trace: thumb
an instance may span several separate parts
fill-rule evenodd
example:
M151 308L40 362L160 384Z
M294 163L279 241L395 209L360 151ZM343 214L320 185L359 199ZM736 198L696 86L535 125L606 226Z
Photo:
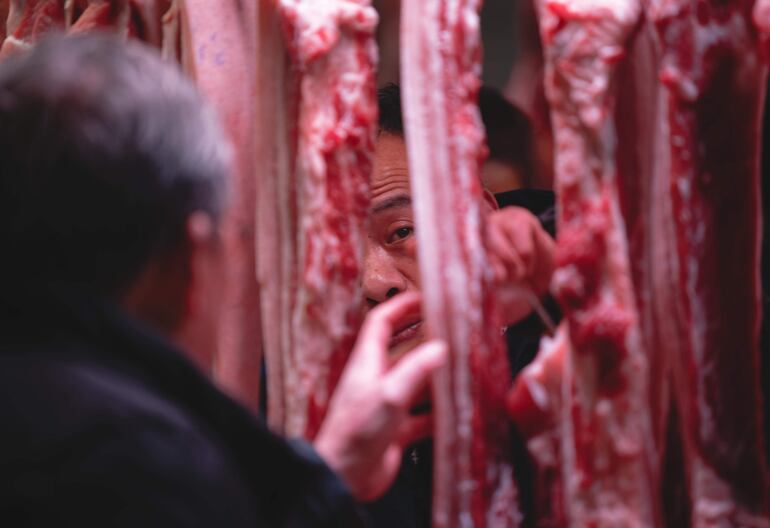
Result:
M439 340L433 340L418 347L401 359L391 370L387 375L385 383L389 386L389 392L404 406L410 407L415 401L427 384L432 373L446 362L448 351L446 343Z

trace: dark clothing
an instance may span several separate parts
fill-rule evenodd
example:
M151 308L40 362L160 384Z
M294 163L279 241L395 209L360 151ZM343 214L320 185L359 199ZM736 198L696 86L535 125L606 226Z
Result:
M432 445L429 440L411 447L405 454L399 474L394 484L382 498L365 506L372 526L376 528L431 528ZM511 372L514 377L535 358L544 329L541 321L534 315L508 328L505 335ZM541 190L517 190L495 195L500 207L517 206L527 208L539 218L544 229L555 237L555 199L553 191ZM514 462L514 469L519 488L519 505L525 516L524 526L528 525L533 498L532 479L534 474L531 460L524 444L516 433L512 431L511 455ZM560 318L559 310L553 299L546 299L544 306L555 322Z
M527 209L539 218L542 226L554 239L556 235L556 220L555 197L554 192L549 190L531 189L521 189L497 194L496 193L495 198L500 208L515 206L522 207Z
M362 527L356 508L343 485L306 444L291 445L272 434L258 420L215 388L181 353L112 306L72 295L33 293L17 288L21 293L0 298L0 442L0 519L15 519L13 526L196 527L287 526Z

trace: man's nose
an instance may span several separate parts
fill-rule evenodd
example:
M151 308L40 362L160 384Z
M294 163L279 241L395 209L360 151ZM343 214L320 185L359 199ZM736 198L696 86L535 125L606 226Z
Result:
M366 250L364 262L363 285L364 292L368 306L373 307L380 303L385 301L398 294L407 290L408 283L405 277L398 269L393 258L381 247L371 243Z

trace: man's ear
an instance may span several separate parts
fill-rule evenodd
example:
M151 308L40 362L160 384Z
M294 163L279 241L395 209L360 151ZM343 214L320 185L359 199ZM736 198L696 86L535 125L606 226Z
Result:
M214 363L214 353L217 343L217 334L220 309L219 303L222 285L220 281L220 242L218 230L213 220L207 213L195 212L188 219L186 226L186 242L187 252L185 266L187 275L183 298L183 306L180 324L173 333L174 340L204 372L210 373Z
M189 282L185 298L185 317L196 317L205 303L207 294L202 284L207 279L206 275L211 271L205 268L210 265L209 258L212 251L212 246L217 243L216 229L210 216L202 212L194 212L187 220L185 233L187 250L187 265L189 269Z
M483 198L484 202L490 209L488 212L499 210L499 205L496 200L493 194L488 189L484 188L483 191Z

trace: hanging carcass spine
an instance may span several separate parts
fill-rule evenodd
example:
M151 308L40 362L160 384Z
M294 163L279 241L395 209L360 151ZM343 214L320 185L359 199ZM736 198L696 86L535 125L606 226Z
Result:
M508 367L490 288L490 273L483 242L482 192L480 174L484 136L476 101L480 80L479 1L407 0L402 3L401 53L405 130L413 194L422 288L424 297L423 314L429 337L444 339L450 346L450 362L433 377L434 440L433 519L434 527L512 527L518 525L517 494L507 450L508 443L502 393L508 382Z
M259 180L259 277L262 285L267 354L269 421L273 427L287 435L313 437L321 423L332 392L354 342L360 321L363 299L360 281L369 198L369 179L372 163L377 116L375 72L377 54L374 36L378 16L367 0L283 0L273 3L261 2L260 11L265 50L272 50L270 57L261 52L261 70L274 76L264 81L275 98L269 107L263 104L260 121L276 125L272 138L263 136L265 159L270 160ZM283 47L273 29L277 20L282 30Z

